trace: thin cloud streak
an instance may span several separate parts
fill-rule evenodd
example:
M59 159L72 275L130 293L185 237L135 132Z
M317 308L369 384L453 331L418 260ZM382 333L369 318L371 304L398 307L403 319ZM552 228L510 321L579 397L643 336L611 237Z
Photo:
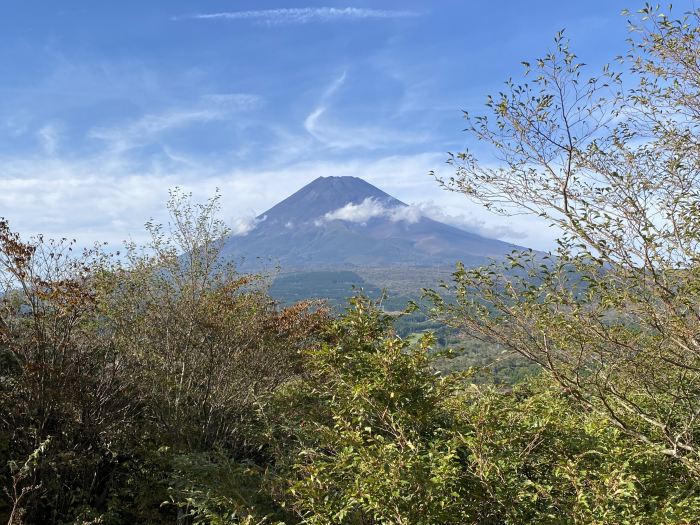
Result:
M88 136L105 142L111 145L111 149L116 153L123 152L142 145L162 132L178 128L183 128L198 122L208 122L216 120L223 120L226 116L223 112L211 110L197 110L185 111L177 110L159 114L147 115L124 126L109 128L97 128L91 131Z
M304 120L304 129L317 140L321 142L325 142L318 130L320 117L326 112L328 100L342 87L347 77L347 71L344 71L341 75L334 80L324 92L318 105Z
M36 135L44 151L48 155L54 155L57 150L60 138L60 132L57 125L53 124L46 124L37 131Z
M323 93L317 106L306 117L303 122L303 127L308 134L325 147L336 150L360 149L373 150L402 145L418 144L426 141L428 137L424 134L403 131L371 126L360 126L356 127L336 123L324 119L327 115L331 101L336 93L342 88L348 77L347 70L333 80Z
M170 130L186 128L194 124L228 120L233 113L257 109L262 105L262 98L256 95L243 93L227 93L223 94L213 94L202 96L200 102L193 107L177 107L157 113L147 114L121 125L95 128L88 133L89 138L96 139L108 144L113 153L121 153L148 143L161 134Z
M384 10L365 8L346 7L342 8L330 7L308 7L304 8L286 8L259 10L237 11L213 13L202 13L186 16L174 17L173 20L193 19L198 20L246 20L261 24L270 26L304 24L315 22L329 22L349 20L394 19L415 17L420 15L416 12L403 10Z

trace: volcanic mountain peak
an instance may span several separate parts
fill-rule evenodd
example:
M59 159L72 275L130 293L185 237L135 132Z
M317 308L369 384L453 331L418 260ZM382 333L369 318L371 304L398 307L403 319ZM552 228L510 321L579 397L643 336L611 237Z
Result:
M291 221L296 224L319 219L332 212L350 204L359 204L368 199L376 200L386 207L406 206L406 204L398 200L359 177L345 176L329 176L327 177L319 177L276 205L260 216L266 216L268 221L278 221L285 223Z
M284 270L328 268L406 266L432 266L449 267L459 260L468 265L480 264L492 257L502 257L519 247L502 241L486 238L431 219L360 178L347 176L317 178L258 217L255 228L243 235L231 236L224 245L223 256L244 262L240 268L260 258L276 261Z

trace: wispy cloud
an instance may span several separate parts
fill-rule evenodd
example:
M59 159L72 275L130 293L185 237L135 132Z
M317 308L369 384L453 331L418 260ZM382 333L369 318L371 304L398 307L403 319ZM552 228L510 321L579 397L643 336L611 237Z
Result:
M223 110L237 111L257 109L261 107L263 103L263 99L258 95L247 93L216 93L202 96L202 103L216 107Z
M317 106L304 120L304 127L307 132L319 141L324 142L324 138L322 136L322 132L320 120L321 116L327 111L329 99L342 87L347 77L347 71L345 71L331 82L324 92Z
M405 222L409 224L416 223L425 217L451 225L461 229L487 237L517 239L525 238L526 234L515 230L505 225L488 225L485 221L463 215L451 215L445 212L443 208L431 202L424 202L403 206L389 206L373 198L368 198L359 203L349 203L344 206L325 214L322 219L317 221L318 225L331 220L340 220L364 225L373 218L384 218L394 222Z
M325 108L320 107L315 109L304 121L304 128L311 136L327 148L335 150L375 150L388 149L412 145L418 145L427 141L429 137L427 133L407 131L401 131L389 128L373 126L359 126L345 125L321 118L326 112Z
M256 95L241 93L231 93L227 94L212 94L203 96L199 102L190 108L177 107L165 110L158 113L147 114L139 118L122 124L109 127L99 127L92 130L88 136L105 142L113 152L120 153L147 144L162 133L171 130L185 128L194 124L225 120L234 112L258 108L262 103L262 99Z
M467 214L461 213L453 214L446 212L445 207L430 201L411 204L401 211L408 217L412 217L414 223L417 219L414 217L424 217L439 221L469 232L489 238L505 239L513 241L521 241L529 236L524 232L516 229L506 224L502 224L490 223L480 218L474 214Z
M344 72L334 79L324 91L316 107L305 118L303 124L307 133L326 147L337 150L358 149L374 150L386 147L393 147L424 142L427 137L423 134L373 126L360 126L344 125L336 123L326 117L333 97L344 85L348 77L347 71Z
M383 10L366 8L344 7L306 7L304 8L287 8L222 12L214 13L203 13L174 17L174 20L190 19L203 20L215 20L252 21L256 23L271 26L301 24L316 22L329 22L347 20L363 20L408 18L418 16L416 12L404 10Z
M347 71L342 71L344 72L332 81L323 93L317 107L308 115L304 121L304 127L312 136L316 137L317 130L319 127L319 118L326 112L329 101L333 96L344 84L347 78Z
M43 126L36 132L36 136L45 153L49 155L53 155L56 153L60 138L60 131L58 125L51 123Z
M111 145L111 149L115 152L122 152L144 144L154 137L163 132L172 129L182 128L197 122L206 122L225 118L223 112L214 110L174 110L145 116L121 126L96 128L90 132L89 136L103 141Z

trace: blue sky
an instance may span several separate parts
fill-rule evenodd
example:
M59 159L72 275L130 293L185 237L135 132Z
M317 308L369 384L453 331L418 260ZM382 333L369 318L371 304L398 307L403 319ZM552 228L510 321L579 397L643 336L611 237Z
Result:
M466 228L538 248L551 248L554 232L535 220L495 218L460 196L441 191L427 173L432 169L447 175L446 151L460 151L468 142L460 110L479 111L487 94L500 90L502 81L521 72L520 61L540 56L550 47L554 33L565 27L574 49L593 70L625 51L626 26L620 10L640 8L641 3L596 0L583 2L543 1L326 2L208 1L122 1L118 2L5 0L0 9L0 211L21 233L76 237L82 244L101 239L116 244L129 237L140 240L146 218L162 219L168 187L181 186L203 199L221 188L224 218L232 222L261 212L319 175L359 175L406 202L421 205Z

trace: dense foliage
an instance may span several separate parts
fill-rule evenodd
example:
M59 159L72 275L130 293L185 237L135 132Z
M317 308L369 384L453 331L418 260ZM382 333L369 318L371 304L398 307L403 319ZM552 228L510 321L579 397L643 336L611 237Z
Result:
M430 367L429 336L413 347L391 333L388 318L367 300L357 297L346 314L329 326L329 338L306 352L306 374L277 393L265 414L275 460L273 483L285 506L306 523L473 523L477 524L556 523L693 523L700 512L700 494L695 477L679 462L635 441L592 411L581 411L576 400L545 377L505 391L471 385L468 373L440 376Z
M22 242L6 228L3 251L15 254L14 285L3 294L1 446L5 495L0 514L11 523L439 523L510 524L533 523L694 523L700 512L700 489L696 475L658 447L634 440L593 410L582 410L578 399L544 376L507 389L474 385L474 371L436 373L433 336L427 334L416 344L395 334L394 318L371 299L357 295L342 316L333 318L304 304L279 311L250 277L211 270L202 260L183 260L180 249L166 250L168 236L158 235L148 254L129 253L133 260L128 269L89 254L70 260L59 281L48 281L34 257L47 246ZM171 203L186 232L212 210L188 211L186 200ZM206 226L192 249L207 245Z
M152 243L144 248L129 246L124 260L113 260L96 248L74 256L71 243L45 241L41 237L24 243L4 222L0 224L0 446L7 499L0 504L0 515L10 512L9 522L57 523L90 518L97 512L107 521L157 521L177 511L161 504L170 498L168 476L176 478L184 456L223 449L229 457L247 456L248 440L245 428L259 398L297 374L297 351L316 337L317 326L325 321L325 311L302 304L279 310L258 285L256 276L240 276L218 261L218 245L226 231L212 216L217 201L193 208L185 196L175 193L170 203L171 231L151 224Z

